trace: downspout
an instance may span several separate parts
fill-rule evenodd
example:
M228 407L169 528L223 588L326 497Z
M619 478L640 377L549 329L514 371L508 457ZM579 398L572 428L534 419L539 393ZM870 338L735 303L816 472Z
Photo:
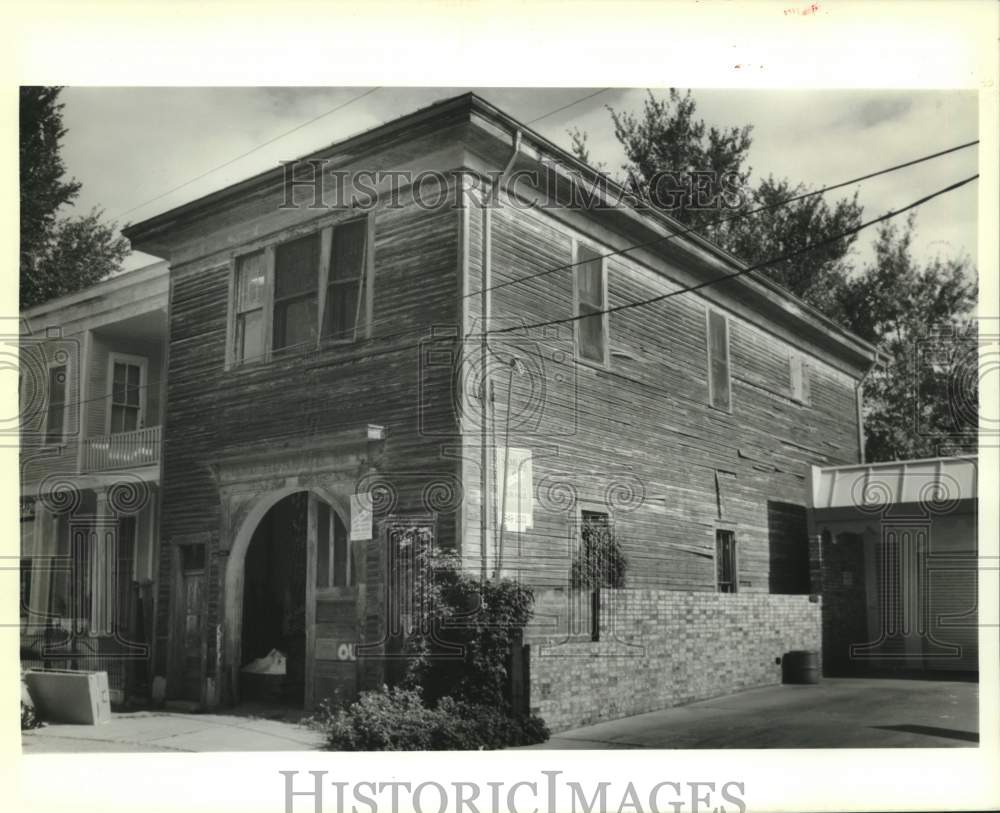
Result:
M877 360L864 374L858 381L855 388L858 447L859 463L863 464L866 463L865 445L866 441L863 418L863 387L865 382L877 365Z
M488 333L491 305L489 290L491 283L491 208L498 200L501 186L506 180L520 151L522 139L522 131L518 129L514 132L511 155L501 174L497 179L488 200L484 198L482 232L481 281L480 307L481 319L480 368L483 374L480 388L481 462L481 558L480 577L482 582L486 582L488 571L488 549L489 515L492 511L493 502L489 480L490 458L487 434L488 430L490 402L492 398L492 384L488 369Z

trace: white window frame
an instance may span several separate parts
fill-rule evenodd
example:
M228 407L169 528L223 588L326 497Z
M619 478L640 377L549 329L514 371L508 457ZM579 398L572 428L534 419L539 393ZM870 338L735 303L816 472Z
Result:
M599 256L600 260L602 299L602 331L604 336L603 359L599 361L585 357L581 353L579 324L581 320L577 318L573 321L574 354L577 361L605 368L610 366L610 352L611 342L609 313L607 312L608 304L608 279L607 258L599 246L589 241L582 241L574 237L572 241L573 297L573 316L580 317L579 283L578 279L579 247L581 242L589 249Z
M728 314L721 310L713 308L705 308L706 361L709 397L708 404L712 408L731 415L733 406L732 365L730 318ZM723 318L725 327L726 376L727 380L727 389L729 393L728 406L724 407L715 405L715 394L713 384L712 363L711 328L711 313L715 313Z
M48 361L46 367L45 392L45 408L43 414L43 423L41 428L43 437L43 445L49 447L65 446L67 442L70 414L69 408L70 398L71 367L69 358L64 361ZM62 431L58 441L50 441L48 435L48 425L52 402L51 397L51 369L64 366L66 378L64 391L63 410Z
M147 402L146 391L148 383L148 359L142 356L117 352L111 352L108 359L107 378L107 406L105 420L105 434L111 436L112 413L114 404L114 380L113 376L115 363L123 363L140 367L139 404L139 412L137 420L137 430L146 427Z
M275 269L276 250L280 245L318 233L320 241L319 264L318 273L316 343L307 345L309 349L320 349L331 346L348 346L362 339L371 338L374 285L374 218L370 212L345 218L313 230L288 234L267 243L244 247L230 255L228 267L228 295L225 366L226 370L270 362L279 356L288 357L284 350L305 349L305 344L275 352L273 346ZM334 232L337 227L361 220L365 221L365 241L353 335L349 338L331 338L322 335L329 281L330 262L333 255ZM236 326L235 300L237 276L240 258L264 250L265 270L264 300L262 304L263 320L263 353L261 357L247 360L237 360L235 352Z

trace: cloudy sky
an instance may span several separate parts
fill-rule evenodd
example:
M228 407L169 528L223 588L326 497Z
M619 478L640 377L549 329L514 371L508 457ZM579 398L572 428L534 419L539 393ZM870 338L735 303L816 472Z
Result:
M63 92L65 135L62 152L69 172L84 184L75 209L85 211L96 205L118 223L136 222L271 167L444 98L464 92L469 88L381 88L335 113L323 115L366 89L352 88L69 88ZM716 126L754 125L750 162L755 178L774 174L818 188L978 138L977 99L975 92L694 90L699 116ZM588 133L592 159L615 171L624 161L607 110L640 111L646 89L609 89L552 115L545 115L600 89L574 88L527 89L475 88L477 93L524 123L546 116L530 126L557 144L569 148L568 128L577 127ZM916 252L920 257L967 255L976 260L978 185L971 184L918 208ZM978 151L974 148L858 185L866 220L977 172ZM859 264L870 258L873 228L860 234L854 256ZM137 267L153 259L136 253L126 267Z

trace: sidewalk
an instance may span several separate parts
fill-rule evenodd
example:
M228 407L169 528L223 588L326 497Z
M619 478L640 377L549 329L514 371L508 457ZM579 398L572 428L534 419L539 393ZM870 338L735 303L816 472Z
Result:
M47 724L43 727L22 733L22 746L24 754L91 752L198 752L221 751L292 751L315 750L323 743L322 735L303 726L288 722L233 715L175 713L171 712L133 712L112 715L112 720L102 725L81 725Z
M664 749L741 748L977 747L978 741L978 684L973 682L885 679L824 678L819 685L788 685L760 688L679 707L603 723L554 734L548 742L528 748L537 749L615 749L660 748Z

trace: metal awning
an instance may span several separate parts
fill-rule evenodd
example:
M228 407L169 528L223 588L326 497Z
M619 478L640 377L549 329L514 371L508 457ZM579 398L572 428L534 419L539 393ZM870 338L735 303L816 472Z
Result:
M949 504L956 501L973 500L977 498L977 455L956 457L947 457L868 464L860 464L812 469L811 508L819 510L834 508L871 508L876 506L904 503L930 503Z

